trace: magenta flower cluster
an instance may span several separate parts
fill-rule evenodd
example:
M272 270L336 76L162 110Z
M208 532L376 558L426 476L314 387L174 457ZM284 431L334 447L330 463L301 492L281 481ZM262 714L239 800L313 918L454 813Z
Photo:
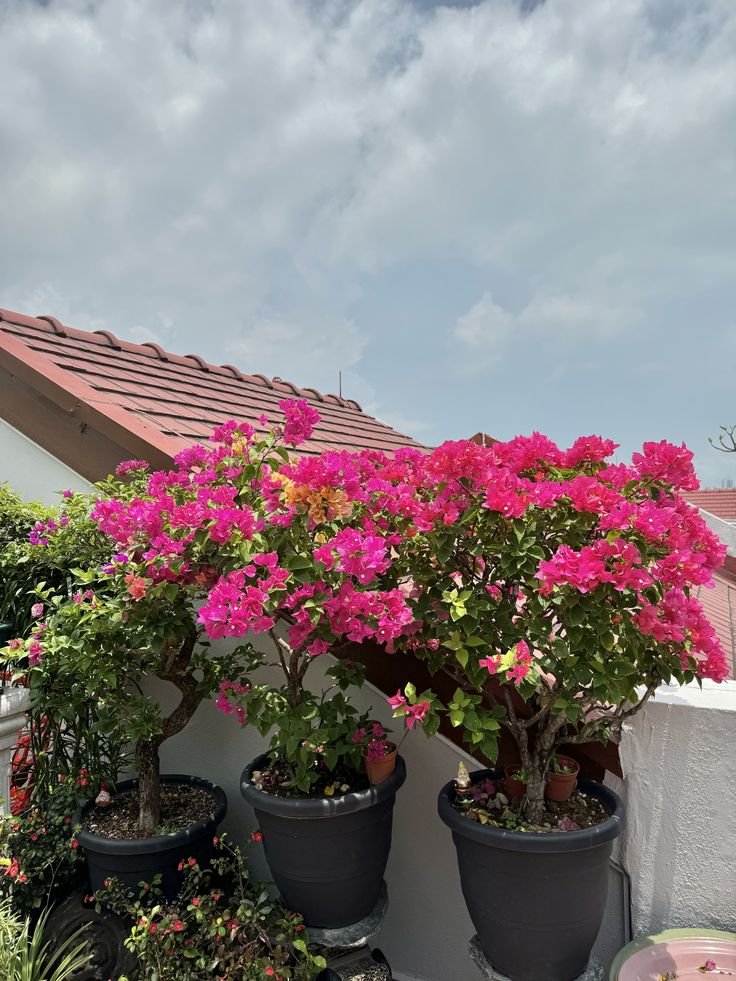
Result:
M722 563L726 549L679 493L697 486L690 450L664 442L647 444L626 464L608 462L617 444L597 436L581 437L566 451L539 433L485 446L470 441L448 442L428 453L401 448L392 457L375 451L322 453L289 460L269 454L251 425L230 420L217 427L211 445L184 449L172 470L144 474L143 461L125 461L118 473L141 481L141 492L97 500L91 515L113 542L111 559L100 573L122 583L130 603L142 603L156 585L172 583L192 590L200 597L199 620L209 638L242 637L270 630L280 621L287 622L291 649L316 657L339 640L438 650L450 615L463 617L463 608L429 595L416 568L401 566L413 543L448 531L463 544L480 518L491 550L506 534L522 541L525 527L549 514L576 528L577 539L559 541L535 559L535 576L521 589L491 572L498 559L480 537L472 542L470 565L449 575L447 585L482 596L485 602L503 604L510 594L521 615L532 598L598 597L603 604L625 597L622 616L663 653L680 657L683 668L720 681L728 673L724 653L691 588L710 584L713 569ZM512 645L512 656L500 648L475 655L475 664L518 687L535 676L535 645L523 633ZM283 441L294 447L309 439L320 416L305 401L283 400ZM31 539L43 546L59 528L52 520L34 527ZM421 720L422 706L400 704L410 727ZM38 636L32 657L40 657Z

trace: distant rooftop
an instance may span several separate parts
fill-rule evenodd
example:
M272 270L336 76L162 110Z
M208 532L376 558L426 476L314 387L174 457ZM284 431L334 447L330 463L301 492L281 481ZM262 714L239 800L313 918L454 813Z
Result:
M710 489L706 488L697 491L689 492L683 495L688 502L724 520L736 522L736 488L720 488Z

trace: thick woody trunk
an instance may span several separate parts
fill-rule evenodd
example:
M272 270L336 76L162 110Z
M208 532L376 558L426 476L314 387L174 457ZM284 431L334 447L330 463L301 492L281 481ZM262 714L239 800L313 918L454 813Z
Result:
M540 772L538 765L533 764L527 771L527 778L526 797L524 805L524 817L529 823L537 825L542 824L544 811L544 793L546 781L544 772Z
M545 800L544 794L549 764L554 751L555 738L565 724L564 712L543 719L533 733L528 733L524 727L518 728L515 733L519 747L521 760L527 776L527 786L522 813L527 823L539 825L543 823Z
M138 772L139 814L139 830L142 837L152 836L160 822L160 767L157 741L143 741L138 744L136 751L136 764Z

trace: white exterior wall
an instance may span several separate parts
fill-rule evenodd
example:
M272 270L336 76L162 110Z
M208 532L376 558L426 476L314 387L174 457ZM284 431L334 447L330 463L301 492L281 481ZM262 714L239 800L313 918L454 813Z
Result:
M736 931L736 680L717 684L706 681L701 692L696 684L682 688L664 686L644 709L627 724L619 747L625 781L610 781L626 800L628 825L621 842L620 861L630 873L633 929L635 936L672 928L700 927Z
M60 492L68 488L80 492L90 491L91 484L44 449L0 418L0 483L7 482L27 501L39 501L45 504L57 504Z

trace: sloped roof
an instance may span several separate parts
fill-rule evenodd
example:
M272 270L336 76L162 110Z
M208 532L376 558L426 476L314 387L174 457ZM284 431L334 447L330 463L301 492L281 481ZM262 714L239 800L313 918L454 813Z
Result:
M736 575L722 567L713 574L713 589L702 586L696 588L695 594L701 603L705 614L714 628L728 659L730 667L729 677L736 677L735 670L734 652L736 647Z
M717 488L713 489L703 489L683 494L686 500L693 505L727 521L736 521L736 488Z
M49 401L87 427L115 441L122 450L149 460L155 466L165 465L181 448L207 440L214 426L229 418L248 421L259 430L258 416L265 414L272 422L283 418L277 402L286 398L302 398L317 409L322 419L314 438L299 450L315 454L327 449L373 449L391 452L401 447L422 445L362 411L357 402L256 373L247 375L233 365L215 366L194 354L182 356L167 352L155 343L136 344L120 340L107 330L88 332L65 326L52 316L31 317L0 308L0 369L16 380L26 401L30 391L45 403ZM38 441L38 431L27 432L22 413L0 396L0 416Z

